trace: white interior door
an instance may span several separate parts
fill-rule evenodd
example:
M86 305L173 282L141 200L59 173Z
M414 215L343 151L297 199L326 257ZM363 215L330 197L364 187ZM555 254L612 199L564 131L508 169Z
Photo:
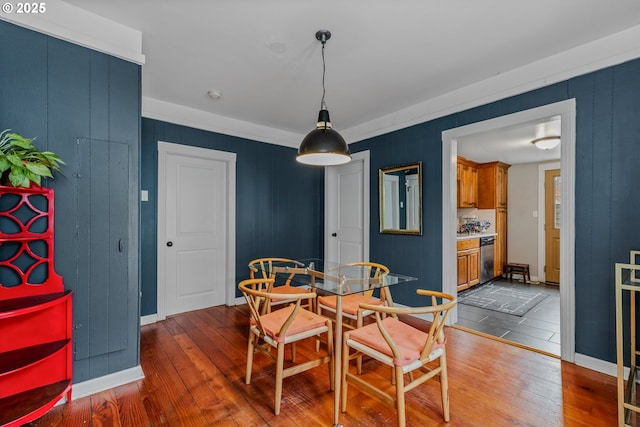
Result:
M329 167L325 167L325 260L343 263L369 260L369 151L353 154L352 161L344 165Z
M225 155L219 158L216 151L183 146L177 151L163 152L160 156L159 176L165 185L159 185L159 222L158 313L160 318L174 314L224 304L227 299L229 222L229 162ZM161 186L164 192L160 196Z

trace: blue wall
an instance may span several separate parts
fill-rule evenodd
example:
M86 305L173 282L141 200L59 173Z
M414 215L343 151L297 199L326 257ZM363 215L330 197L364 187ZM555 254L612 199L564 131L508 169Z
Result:
M635 193L640 179L640 60L635 60L520 95L359 142L350 146L352 151L371 150L371 224L378 224L378 168L418 161L423 161L423 236L382 235L377 232L377 227L371 226L370 258L388 265L390 269L421 278L411 286L394 289L394 300L409 304L417 288L442 289L442 232L442 160L441 133L445 130L572 98L576 98L576 240L575 245L576 267L576 352L615 363L615 335L614 262L628 262L628 250L640 248L640 198Z
M137 65L1 21L0 22L0 129L10 128L27 137L37 137L33 145L56 152L67 163L55 180L48 183L55 191L55 270L63 277L65 288L73 290L74 355L73 374L75 383L137 366L139 353L138 326L138 211L135 202L122 211L131 213L131 218L124 218L118 224L130 235L125 235L128 257L117 272L98 273L95 265L110 266L108 257L94 256L94 252L109 253L109 231L89 215L92 200L80 199L81 189L91 189L94 195L110 183L91 181L97 177L88 166L92 164L108 171L109 159L94 158L92 162L83 162L80 153L86 146L78 143L79 139L95 141L96 147L108 152L110 141L116 141L124 146L134 172L131 176L122 177L130 186L129 194L137 194L137 179L140 132L141 69ZM108 200L100 204L117 208ZM122 280L112 279L119 273ZM80 174L82 168L90 173ZM125 193L125 204L130 202Z
M157 141L168 142L237 153L236 169L236 281L248 278L248 262L252 259L269 256L300 258L323 257L324 177L322 168L304 166L295 161L295 149L189 128L149 119L142 119L141 188L149 190L149 202L141 203L141 286L143 293L141 308L142 316L157 312L157 148Z

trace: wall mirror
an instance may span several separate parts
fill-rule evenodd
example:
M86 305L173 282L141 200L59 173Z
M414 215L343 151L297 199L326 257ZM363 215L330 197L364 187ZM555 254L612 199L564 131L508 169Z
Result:
M422 176L422 162L379 169L379 195L380 217L380 233L422 235L422 208L421 204L422 192L421 188Z

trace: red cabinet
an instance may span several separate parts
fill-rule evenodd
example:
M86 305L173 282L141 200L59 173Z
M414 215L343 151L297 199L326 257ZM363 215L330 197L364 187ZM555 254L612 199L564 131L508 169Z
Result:
M64 290L62 278L54 272L53 253L53 190L39 187L26 189L0 186L0 426L19 426L43 415L63 397L71 401L72 370L72 292Z

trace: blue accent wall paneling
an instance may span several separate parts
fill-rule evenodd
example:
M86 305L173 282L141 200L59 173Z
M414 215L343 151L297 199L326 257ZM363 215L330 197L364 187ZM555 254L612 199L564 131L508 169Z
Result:
M65 288L73 290L74 356L73 379L76 383L134 367L139 363L138 205L137 200L140 129L141 75L140 66L5 22L0 22L0 129L10 128L27 137L36 137L34 145L55 152L66 162L61 174L46 184L55 189L55 270L63 277ZM81 140L95 140L101 156L83 156ZM119 141L123 155L107 158L104 153L115 153L108 148L109 141ZM103 189L113 191L113 197L101 197ZM124 250L118 250L118 240L124 241ZM93 194L92 200L79 194ZM116 206L115 197L125 206ZM111 221L105 225L104 217Z
M142 123L141 188L149 191L149 202L141 202L142 225L141 230L141 286L143 294L141 305L142 315L157 313L157 166L158 162L157 142L162 141L236 153L236 281L248 278L248 264L250 260L261 257L273 256L297 258L322 257L323 251L324 185L323 169L302 165L295 161L295 149L264 143L143 118Z
M409 286L394 288L394 300L410 305L417 287L442 290L442 189L442 152L441 133L445 130L572 98L576 98L576 240L575 244L576 276L576 352L615 363L615 341L614 262L628 262L628 250L640 248L640 198L633 194L640 177L640 60L634 60L536 90L352 144L352 152L371 150L371 241L370 259L386 264L393 270L420 278ZM378 168L416 161L423 161L423 236L386 235L378 233Z

